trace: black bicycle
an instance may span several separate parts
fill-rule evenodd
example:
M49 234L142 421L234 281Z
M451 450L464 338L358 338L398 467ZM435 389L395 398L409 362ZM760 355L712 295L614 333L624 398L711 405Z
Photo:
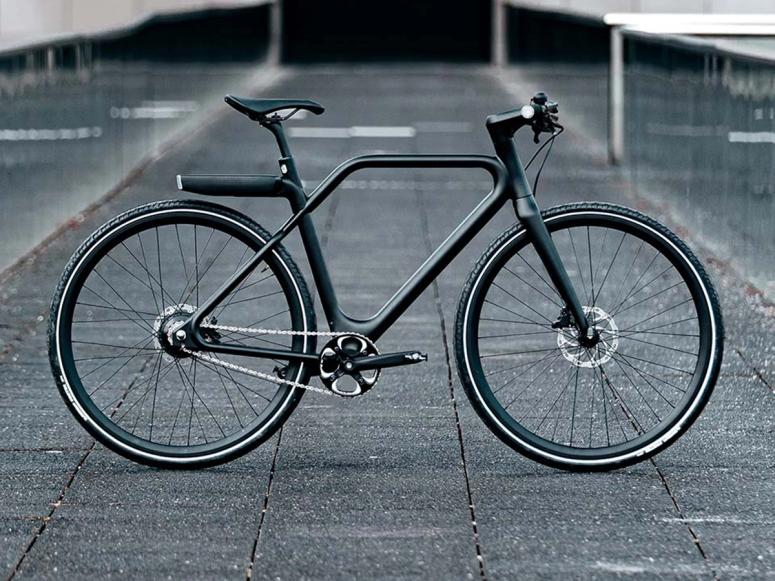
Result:
M305 193L281 123L301 109L320 115L325 109L313 101L226 97L227 103L273 133L280 151L280 175L178 175L179 189L203 195L286 197L293 213L274 234L230 208L198 201L161 201L129 210L104 225L79 247L64 271L53 300L50 324L50 359L58 387L77 420L101 443L134 461L171 468L201 467L231 460L267 440L292 413L306 389L343 397L361 396L375 385L382 369L426 361L426 355L417 351L379 353L376 341L507 201L513 203L518 222L490 244L470 275L460 298L455 329L455 350L460 378L474 408L489 428L510 447L544 464L576 470L610 469L638 462L669 446L697 417L709 398L719 372L723 348L722 320L716 293L700 262L679 238L660 223L633 210L609 204L584 202L540 211L512 140L517 129L531 127L537 144L542 133L551 134L535 155L561 134L556 105L539 92L524 108L487 117L486 124L497 155L374 155L352 158L335 169L309 196ZM480 168L492 175L493 189L372 318L358 320L342 312L324 260L311 215L348 175L363 168ZM307 283L281 241L298 227L329 329L319 332Z

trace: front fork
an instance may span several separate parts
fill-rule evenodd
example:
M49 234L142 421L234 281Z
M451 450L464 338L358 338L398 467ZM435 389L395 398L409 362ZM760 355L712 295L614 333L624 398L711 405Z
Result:
M530 194L514 198L515 210L518 218L530 236L536 251L557 290L564 301L575 322L581 339L588 338L589 324L574 287L569 278L566 270L544 221L534 196Z

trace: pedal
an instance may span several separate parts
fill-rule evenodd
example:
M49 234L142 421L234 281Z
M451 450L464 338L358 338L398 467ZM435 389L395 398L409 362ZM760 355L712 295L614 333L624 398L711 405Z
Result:
M427 355L418 351L408 351L404 352L389 353L365 357L360 357L354 358L352 362L354 370L365 370L410 365L427 361Z

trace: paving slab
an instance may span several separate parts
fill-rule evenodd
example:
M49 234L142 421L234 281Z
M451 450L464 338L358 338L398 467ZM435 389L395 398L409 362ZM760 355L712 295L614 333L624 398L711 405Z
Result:
M696 245L719 284L728 330L728 351L718 389L696 426L654 461L607 474L570 474L546 468L519 456L489 433L466 401L451 355L455 311L464 280L489 241L515 221L507 206L379 343L380 350L420 349L429 352L429 363L386 371L372 393L351 402L308 393L279 436L239 461L205 471L166 472L135 465L92 443L59 400L47 368L45 317L51 292L68 256L88 233L117 212L148 201L176 197L175 173L275 172L277 161L272 139L236 113L229 113L154 163L124 191L63 233L54 243L17 269L0 287L0 372L5 390L0 398L0 475L9 485L0 488L3 571L10 573L23 556L18 577L41 578L129 577L301 579L325 578L607 578L627 576L678 578L763 577L774 573L773 524L767 512L774 500L772 434L775 411L772 371L773 313L731 270ZM346 156L379 151L401 152L492 153L483 124L484 115L523 103L544 79L534 70L513 69L495 75L486 67L409 66L291 68L280 83L263 92L267 96L310 96L328 106L325 116L290 120L288 127L410 126L418 128L414 138L292 139L303 176L311 188ZM356 178L322 206L315 218L345 308L366 317L387 299L483 196L489 186L480 174L409 171L396 176L379 172ZM647 202L633 197L624 174L607 166L599 134L589 130L595 70L557 73L558 95L581 91L585 101L562 109L567 132L557 145L538 192L542 206L596 198L651 210ZM287 216L286 203L276 200L223 200L272 228ZM286 243L311 283L298 236ZM680 217L657 209L658 217L679 228Z

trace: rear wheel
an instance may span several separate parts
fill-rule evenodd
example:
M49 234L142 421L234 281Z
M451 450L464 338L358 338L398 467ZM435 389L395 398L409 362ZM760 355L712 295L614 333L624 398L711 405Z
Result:
M605 204L578 204L546 210L544 219L594 330L594 341L581 344L571 318L563 329L552 325L562 317L564 305L521 225L513 227L490 246L471 274L460 301L456 330L456 351L459 373L472 404L491 430L513 448L541 462L566 469L607 469L637 462L668 446L695 420L709 398L718 374L723 351L723 330L719 305L712 285L697 258L671 231L653 220L629 209Z
M61 278L52 306L49 337L51 366L63 397L80 422L99 442L136 461L167 467L195 467L223 462L245 453L271 436L283 423L301 399L302 390L260 379L196 358L169 345L168 328L187 317L262 246L270 235L245 216L223 207L207 203L174 201L155 203L130 210L103 226L77 250ZM315 331L314 313L306 285L291 257L279 246L215 309L209 319L219 325L303 331ZM315 351L314 337L299 335L244 335L238 332L223 332L210 340L307 352ZM222 360L304 383L310 375L303 364L219 355Z

